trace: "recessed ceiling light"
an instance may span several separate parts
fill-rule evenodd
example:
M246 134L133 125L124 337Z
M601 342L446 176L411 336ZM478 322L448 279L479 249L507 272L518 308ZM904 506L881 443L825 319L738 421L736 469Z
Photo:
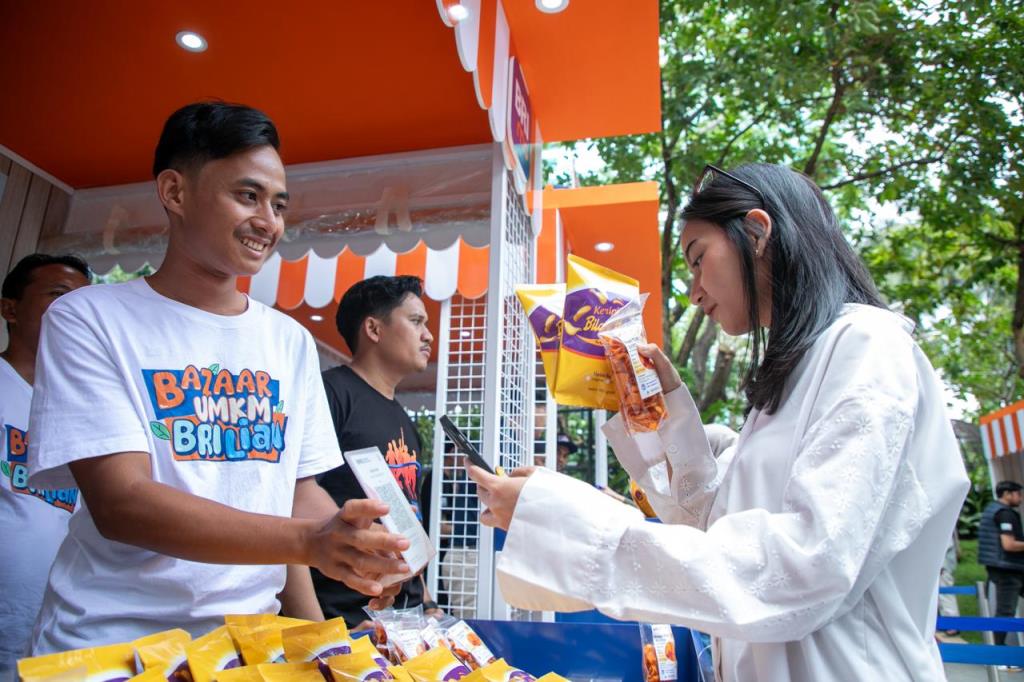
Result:
M608 242L599 242L594 245L595 250L599 252L608 252L612 251L615 247L614 243Z
M187 51L196 52L204 52L207 48L207 42L200 34L190 31L182 31L177 34L175 39L178 45Z
M318 314L314 314L310 315L310 320L314 322L322 322L324 319L324 317Z
M469 17L469 9L460 3L449 6L447 11L450 18L453 22L460 22Z
M563 11L569 5L569 0L536 0L536 5L539 10L546 13L557 13Z

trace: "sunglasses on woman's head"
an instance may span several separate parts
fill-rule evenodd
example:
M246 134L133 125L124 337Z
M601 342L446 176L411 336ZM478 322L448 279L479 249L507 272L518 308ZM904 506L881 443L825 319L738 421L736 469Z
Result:
M723 176L737 183L755 193L759 199L763 209L767 207L766 200L763 194L758 188L728 172L711 164L707 164L704 168L694 186L694 196L698 195L709 186L713 184L717 176Z

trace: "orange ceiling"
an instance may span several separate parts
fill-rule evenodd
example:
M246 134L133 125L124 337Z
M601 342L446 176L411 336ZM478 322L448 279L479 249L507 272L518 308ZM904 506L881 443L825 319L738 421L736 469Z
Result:
M567 8L554 15L538 11L534 0L505 0L503 4L507 14L515 52L520 55L532 105L540 122L543 139L549 142L653 132L661 129L658 2L648 0L571 0Z
M185 103L210 96L263 108L279 125L286 164L490 141L486 114L476 102L471 75L460 67L453 33L440 19L435 3L424 0L388 0L384 2L309 0L292 5L260 0L241 4L211 0L156 2L33 0L29 2L0 2L0 53L4 106L0 108L0 143L75 188L149 180L152 151L167 114ZM173 41L178 30L196 30L208 40L209 49L202 53L186 53Z
M658 185L654 182L646 182L568 189L544 189L545 230L552 226L548 212L559 210L570 252L640 280L640 292L650 294L644 310L645 327L650 341L663 346L660 246L658 212L659 208ZM610 252L599 252L593 247L600 242L610 242L615 246Z
M211 96L263 108L279 125L286 164L485 142L491 140L486 113L477 105L472 76L460 66L453 32L440 19L436 3L429 0L388 0L384 2L309 0L293 5L257 0L241 5L214 0L159 2L36 0L0 3L0 59L5 107L0 107L0 143L76 189L148 180L152 151L166 115L187 102ZM504 0L515 52L520 58L545 141L649 132L660 128L657 1L653 0L574 0L561 14L542 14L532 0ZM176 32L196 30L210 42L206 53L187 53L173 42ZM498 0L482 0L486 9ZM493 38L493 27L482 34Z

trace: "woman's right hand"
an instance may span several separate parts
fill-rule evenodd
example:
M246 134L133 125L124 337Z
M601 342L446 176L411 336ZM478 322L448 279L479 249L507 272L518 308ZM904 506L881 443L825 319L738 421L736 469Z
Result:
M682 383L679 373L669 359L659 347L655 344L646 344L638 347L638 351L642 358L649 360L653 365L662 386L664 393L668 393L680 387Z

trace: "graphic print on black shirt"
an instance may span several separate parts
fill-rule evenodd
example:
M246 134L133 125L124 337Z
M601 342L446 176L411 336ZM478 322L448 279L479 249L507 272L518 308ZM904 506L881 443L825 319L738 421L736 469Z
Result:
M411 419L397 400L388 399L367 383L346 365L325 371L323 375L329 406L339 444L343 452L376 446L383 453L392 473L418 516L422 520L417 490L420 468L418 457L421 450L420 438ZM369 598L311 569L317 595L326 618L343 616L350 628L367 617L362 610ZM349 499L362 499L366 497L350 468L344 465L318 477L318 481L340 507ZM411 607L422 603L422 582L417 576L404 584L395 602L395 608Z

